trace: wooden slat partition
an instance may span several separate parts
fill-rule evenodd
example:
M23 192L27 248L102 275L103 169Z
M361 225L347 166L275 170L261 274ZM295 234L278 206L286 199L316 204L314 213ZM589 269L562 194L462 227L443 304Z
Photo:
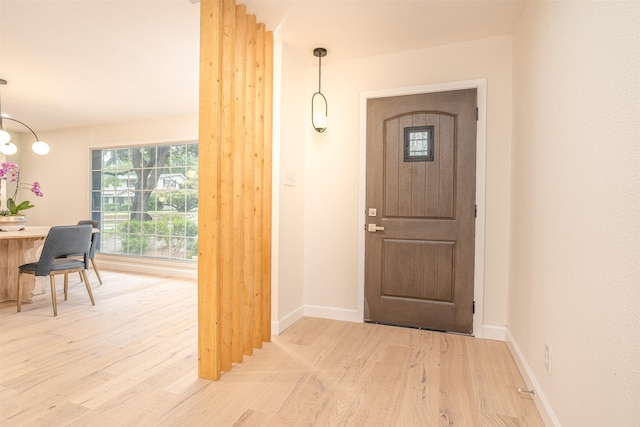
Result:
M271 289L271 160L273 52L273 35L240 5L236 5L234 0L201 0L200 122L198 292L198 333L199 377L217 380L223 371L229 371L234 363L240 363L243 357L271 339Z

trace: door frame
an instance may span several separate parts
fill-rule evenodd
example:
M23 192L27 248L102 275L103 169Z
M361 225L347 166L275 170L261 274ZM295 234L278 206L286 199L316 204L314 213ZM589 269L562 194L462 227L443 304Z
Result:
M484 307L485 231L486 206L485 202L486 190L486 121L487 83L486 79L468 80L382 90L360 92L360 135L359 158L358 224L359 230L358 241L357 317L364 322L365 264L366 182L366 161L367 103L368 99L375 98L398 96L467 89L477 89L477 103L479 111L477 123L476 144L476 194L477 214L475 228L474 287L475 312L473 316L473 336L483 338L483 329Z

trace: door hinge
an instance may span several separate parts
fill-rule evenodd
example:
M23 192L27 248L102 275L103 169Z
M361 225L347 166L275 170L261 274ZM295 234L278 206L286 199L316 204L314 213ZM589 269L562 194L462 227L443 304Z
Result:
M477 203L474 208L474 218L477 218L477 211L478 213Z
M478 122L479 118L479 109L480 108L476 107L476 119Z
M472 314L475 314L475 301L473 301L472 306Z

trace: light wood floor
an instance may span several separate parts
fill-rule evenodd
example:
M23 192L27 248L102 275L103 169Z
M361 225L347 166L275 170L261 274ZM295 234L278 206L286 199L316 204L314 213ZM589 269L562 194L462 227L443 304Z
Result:
M96 307L91 307L85 287L75 279L65 303L59 293L58 318L53 317L49 295L35 296L33 304L24 304L22 313L16 313L15 301L0 303L0 426L422 426L543 426L532 399L516 390L525 386L504 343L418 330L308 318L298 322L214 383L197 378L197 314L195 281L144 276L103 271L103 285L99 287L91 271Z

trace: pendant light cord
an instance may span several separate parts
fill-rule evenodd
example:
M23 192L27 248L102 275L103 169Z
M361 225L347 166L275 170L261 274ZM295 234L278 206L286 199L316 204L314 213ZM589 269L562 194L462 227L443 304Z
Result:
M319 63L319 75L318 88L318 92L321 93L321 61L322 55L318 55Z

